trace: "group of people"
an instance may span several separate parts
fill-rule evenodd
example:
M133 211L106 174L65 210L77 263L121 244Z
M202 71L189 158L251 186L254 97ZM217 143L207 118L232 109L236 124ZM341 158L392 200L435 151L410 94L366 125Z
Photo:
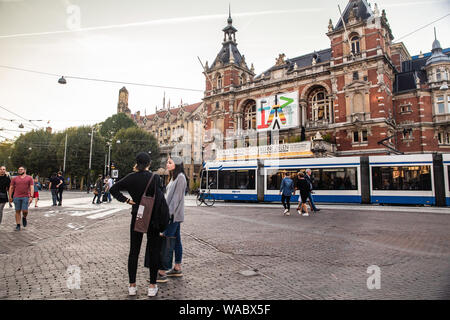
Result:
M182 159L178 157L169 158L166 165L169 172L170 180L164 191L161 186L161 178L156 174L149 171L151 160L149 153L139 153L136 158L136 164L132 172L114 184L110 189L112 196L119 201L131 205L130 242L130 247L128 259L128 269L129 279L128 294L134 297L137 293L136 276L140 249L144 233L135 231L135 226L141 199L151 178L153 182L149 185L146 195L154 197L152 220L161 208L167 208L170 220L164 232L160 231L154 224L150 223L147 232L147 241L145 259L145 267L149 268L150 283L147 289L147 295L151 297L156 296L159 289L157 283L166 283L169 277L179 277L183 276L181 264L183 251L180 232L181 224L184 220L184 200L187 182ZM127 191L131 198L126 197L121 191Z
M289 216L290 214L290 202L291 196L295 196L297 189L299 192L299 202L297 208L298 214L305 216L309 216L308 208L306 204L308 201L312 212L321 211L315 205L312 194L313 192L313 180L310 169L306 169L305 171L301 171L297 173L297 179L294 174L292 177L288 173L284 173L283 181L281 181L280 192L282 202L284 209L284 215Z
M108 175L103 180L103 176L100 174L94 185L92 189L93 189L94 197L92 201L92 204L99 204L103 202L111 202L112 200L110 191L114 183L113 179Z

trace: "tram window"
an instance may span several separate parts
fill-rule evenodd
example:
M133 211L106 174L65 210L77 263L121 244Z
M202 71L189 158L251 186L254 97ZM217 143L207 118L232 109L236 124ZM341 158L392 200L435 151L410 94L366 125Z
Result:
M312 169L313 189L316 190L358 190L357 175L357 168L320 168L318 169ZM267 190L279 190L284 172L287 172L291 175L297 176L298 172L306 170L306 168L298 168L298 169L286 171L287 170L267 170Z
M311 173L313 180L313 190L358 190L357 177L357 168L321 168L319 169L312 169Z
M208 186L211 185L210 188L211 189L217 189L217 170L212 170L208 171Z
M404 190L427 191L432 191L431 178L431 171L430 166L413 166L409 167L372 167L372 184L373 190Z
M283 178L284 173L288 173L291 178L294 178L293 180L295 181L295 176L296 177L298 173L301 169L280 170L274 169L276 170L268 170L267 173L267 190L280 190L281 182Z
M207 187L206 180L207 182L207 171L203 171L202 173L201 180L201 187L202 189L206 189Z
M232 189L236 189L255 190L255 170L235 170L227 171L229 170L219 171L218 189L228 190Z

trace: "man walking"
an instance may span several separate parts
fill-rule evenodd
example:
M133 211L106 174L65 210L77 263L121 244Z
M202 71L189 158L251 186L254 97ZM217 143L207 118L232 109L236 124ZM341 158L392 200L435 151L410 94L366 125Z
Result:
M16 231L20 231L21 213L23 214L22 223L23 227L27 226L28 207L31 203L33 199L34 187L34 182L31 176L26 175L26 168L22 166L18 168L18 176L11 180L11 184L9 190L9 203L14 202L16 214L15 216L16 220Z
M3 211L4 207L8 201L8 197L7 193L10 186L11 181L9 177L6 174L6 167L1 165L0 170L0 225L2 221Z
M63 178L62 173L60 170L57 175L57 177L59 180L60 181L57 186L57 194L58 206L61 206L62 204L62 194L64 190L64 184L65 186L64 180L64 176Z
M280 189L281 199L284 209L284 215L290 216L290 201L291 197L294 193L294 183L292 179L290 177L288 173L284 173L284 178L281 183Z
M105 190L105 191L108 202L111 202L112 200L110 190L113 185L113 182L112 178L108 175L105 180L105 185L106 183Z
M311 189L310 187L311 191L309 193L308 197L312 211L317 212L321 210L317 208L314 203L312 195L313 185L313 179L311 169L306 169L306 173L305 178L310 185Z

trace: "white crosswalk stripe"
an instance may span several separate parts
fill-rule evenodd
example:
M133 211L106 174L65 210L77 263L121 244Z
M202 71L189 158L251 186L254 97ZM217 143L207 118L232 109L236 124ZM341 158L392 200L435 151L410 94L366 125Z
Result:
M119 209L114 209L99 213L89 216L87 216L87 218L92 219L96 219L101 218L114 213L120 211L124 209L120 208L117 208Z
M103 208L101 209L85 211L78 211L74 213L71 214L71 216L84 216L101 212L108 210L108 208Z

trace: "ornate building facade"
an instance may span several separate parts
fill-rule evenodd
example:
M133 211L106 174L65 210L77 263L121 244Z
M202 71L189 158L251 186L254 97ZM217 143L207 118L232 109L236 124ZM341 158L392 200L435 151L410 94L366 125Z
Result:
M191 185L198 180L198 175L201 169L202 159L202 141L203 133L202 116L203 102L189 105L185 104L172 108L163 102L163 107L154 114L146 115L141 115L140 110L133 114L128 107L128 90L124 87L119 92L119 100L117 110L118 113L125 113L141 128L154 135L158 141L161 155L161 165L158 174L166 177L168 173L165 168L166 161L170 155L176 154L184 159L184 166L186 174L190 181Z
M360 155L379 155L395 153L415 153L450 152L450 92L448 85L450 70L449 49L443 50L436 37L432 45L432 53L411 57L403 43L393 43L394 37L384 10L380 11L376 4L372 7L366 0L350 0L336 26L330 19L326 35L330 42L330 48L292 58L286 58L284 54L279 55L274 66L256 76L253 65L249 68L244 56L237 49L236 30L230 14L225 28L222 48L211 65L206 64L205 70L206 86L204 98L205 129L222 133L226 138L227 130L235 133L234 140L250 131L257 132L257 145L284 144L310 140L308 156L318 155L314 151L314 141L325 140L327 144L327 155L341 156ZM217 149L226 148L227 140L217 145L212 135L205 135L205 142ZM262 135L268 131L277 131L276 142L273 137ZM252 144L252 138L247 136L244 140L244 147ZM292 102L292 108L282 108ZM283 105L279 100L288 101Z

